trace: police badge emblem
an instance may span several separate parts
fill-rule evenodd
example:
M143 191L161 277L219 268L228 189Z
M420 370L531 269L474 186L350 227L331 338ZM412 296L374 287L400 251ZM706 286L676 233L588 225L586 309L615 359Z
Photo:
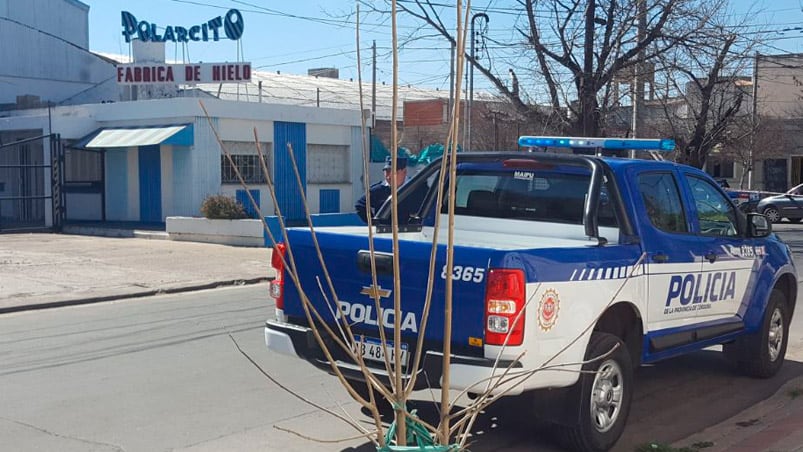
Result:
M560 302L558 292L554 289L549 289L542 295L538 309L538 324L543 331L549 331L556 323L560 307Z

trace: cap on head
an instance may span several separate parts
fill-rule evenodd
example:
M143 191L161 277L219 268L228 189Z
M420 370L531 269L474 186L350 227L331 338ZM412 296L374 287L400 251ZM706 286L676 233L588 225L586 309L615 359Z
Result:
M407 165L407 157L398 156L397 159L397 170L406 169ZM392 167L392 163L391 156L387 156L382 170L390 170Z

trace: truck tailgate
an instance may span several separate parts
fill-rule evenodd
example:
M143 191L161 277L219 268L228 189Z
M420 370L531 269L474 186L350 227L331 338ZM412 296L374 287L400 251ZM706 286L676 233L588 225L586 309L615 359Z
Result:
M401 327L402 339L411 351L421 331L421 322L427 287L431 244L417 241L400 240L400 289L393 286L392 263L392 241L389 235L375 236L375 250L378 255L377 289L381 295L382 317L378 315L372 295L372 277L370 272L367 236L315 231L339 302L339 312L347 318L354 332L372 338L379 338L379 324L385 324L387 337L392 338L394 291L401 290ZM461 246L455 249L452 346L454 352L482 357L483 348L485 308L485 280L494 250ZM289 243L298 267L305 270L299 277L307 296L327 322L333 323L334 297L330 292L319 259L308 230L296 229L289 231ZM446 246L440 245L438 249L432 301L426 335L428 343L435 345L443 340ZM285 288L284 313L295 323L307 323L297 289L288 278Z

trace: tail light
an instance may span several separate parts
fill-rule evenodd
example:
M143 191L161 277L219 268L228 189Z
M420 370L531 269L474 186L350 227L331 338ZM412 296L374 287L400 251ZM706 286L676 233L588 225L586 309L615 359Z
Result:
M485 340L487 345L508 345L512 346L521 345L523 341L524 329L525 284L524 272L520 269L491 269L488 274L485 299L486 311L486 323Z
M286 246L282 243L278 243L274 246L271 258L271 267L276 270L276 278L270 282L269 293L271 297L275 299L277 309L283 309L283 281L284 283L283 273L284 267L282 258L286 255Z

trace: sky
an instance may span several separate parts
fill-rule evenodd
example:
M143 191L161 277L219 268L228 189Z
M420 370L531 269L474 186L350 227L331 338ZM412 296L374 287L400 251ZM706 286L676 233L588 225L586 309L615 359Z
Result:
M159 29L169 26L189 28L220 16L224 18L230 9L238 9L243 17L244 30L240 41L225 39L215 42L193 42L183 45L166 44L166 59L184 62L205 62L248 61L258 70L306 75L308 68L335 67L339 69L341 79L357 79L356 39L355 35L356 1L350 0L136 0L80 0L90 6L89 17L90 50L116 54L129 55L129 46L122 35L121 12L128 11L139 21L155 23ZM403 84L449 90L450 49L446 42L436 37L408 42L405 37L417 31L416 22L402 16L399 20L399 82ZM750 18L772 30L763 53L803 52L803 0L730 0L729 4L735 21L749 14ZM379 82L392 83L391 28L387 15L372 13L362 6L360 36L363 82L371 79L371 42L377 40L377 77ZM518 3L513 0L475 0L472 11L488 13L488 37L498 41L509 41L515 37L513 8ZM474 88L494 91L490 83L475 74ZM454 4L453 0L437 0L433 3ZM454 16L452 11L443 14Z

